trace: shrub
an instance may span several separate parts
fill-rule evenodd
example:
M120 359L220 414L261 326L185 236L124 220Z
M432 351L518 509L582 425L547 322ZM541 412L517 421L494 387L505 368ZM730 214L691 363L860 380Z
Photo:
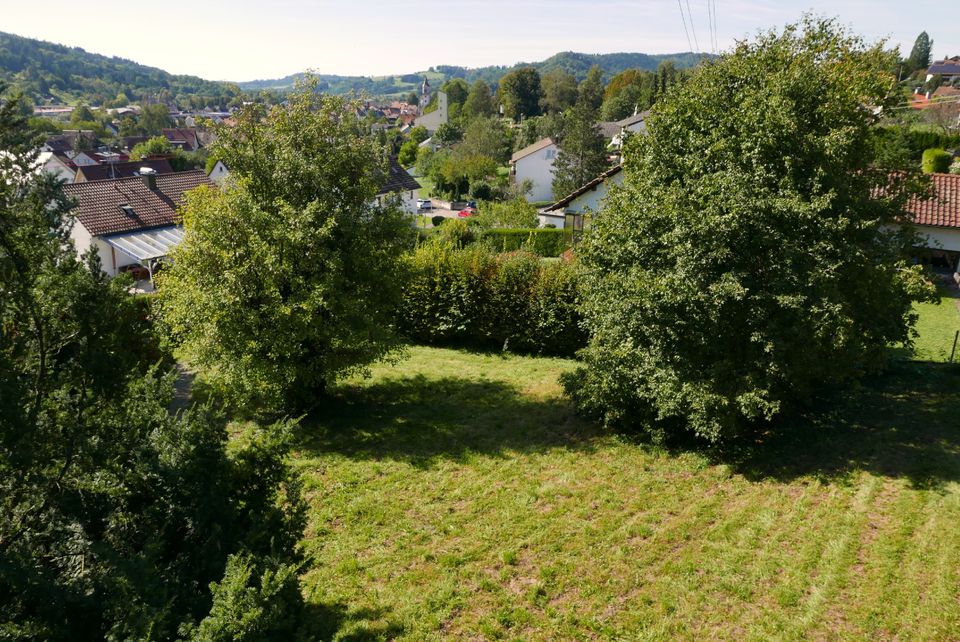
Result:
M521 196L505 202L483 202L479 208L478 219L484 227L493 228L536 228L539 222L537 209L529 203Z
M547 263L530 253L521 251L499 255L481 243L461 249L437 239L423 244L409 258L410 278L404 290L403 302L398 317L401 328L411 339L429 343L485 348L502 348L517 352L571 356L586 343L577 308L578 291L574 264L559 261Z
M431 218L431 222L434 227L439 227L447 219L440 215L436 215Z
M458 219L447 219L440 225L440 238L456 247L464 247L474 241L474 235L467 220L456 218Z
M500 252L511 252L517 250L525 250L541 256L550 258L559 257L566 248L566 242L563 230L554 228L538 228L536 229L493 229L485 230L482 234L483 241L494 250Z
M923 151L922 164L922 171L925 173L945 173L949 171L953 159L951 154L940 148L930 148Z

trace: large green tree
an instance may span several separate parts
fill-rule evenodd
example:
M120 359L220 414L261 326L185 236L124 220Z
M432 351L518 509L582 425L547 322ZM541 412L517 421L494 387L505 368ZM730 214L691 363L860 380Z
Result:
M912 301L928 292L919 267L906 258L913 239L893 226L910 191L908 177L873 169L873 145L867 143L877 111L894 103L895 54L843 31L833 22L807 17L800 23L737 45L728 55L695 71L691 81L670 90L648 121L648 136L634 137L626 153L625 186L613 192L580 249L585 278L583 310L592 336L580 369L565 382L581 408L613 424L646 430L658 436L687 431L716 441L780 415L820 387L838 384L884 365L889 343L910 339Z
M250 434L227 453L225 426L212 414L203 410L172 416L168 410L173 381L149 367L160 355L151 335L147 307L127 292L129 281L107 279L94 252L79 260L69 238L71 204L54 178L33 173L33 141L21 118L12 117L11 102L0 101L0 248L0 458L0 640L37 640L172 639L192 636L196 626L205 622L207 631L234 628L239 623L266 636L287 639L296 632L302 602L296 580L299 558L295 547L304 526L299 495L283 462L288 432L282 426L262 435ZM208 588L227 574L230 556L242 554L249 564L241 589L256 592L262 611L209 618L217 599Z
M543 74L541 81L543 96L541 100L541 106L544 113L551 113L562 112L573 106L576 101L578 93L578 86L575 76L559 68L557 68Z
M554 163L552 187L554 198L559 199L569 194L597 176L607 168L606 140L598 124L599 111L594 107L597 97L589 87L587 91L581 93L575 106L564 114L563 128L559 143L559 151Z
M906 62L908 67L908 74L920 69L924 69L930 66L933 41L930 38L927 32L923 31L917 36L909 57Z
M397 204L376 197L390 170L375 141L359 135L352 105L341 98L318 95L310 82L289 97L288 106L244 109L235 128L220 128L213 153L227 163L235 180L222 191L204 190L191 196L184 211L185 239L174 254L174 263L160 289L163 317L196 364L209 369L213 384L230 397L273 411L311 404L327 384L390 354L398 344L392 329L391 311L399 293L399 257L412 230Z
M493 99L489 85L479 78L471 87L467 98L464 104L462 112L467 119L483 116L490 116L495 115L496 111Z
M504 115L517 121L522 118L530 118L540 114L540 102L542 95L540 74L533 67L525 67L506 74L500 81L497 93L498 99L504 110Z

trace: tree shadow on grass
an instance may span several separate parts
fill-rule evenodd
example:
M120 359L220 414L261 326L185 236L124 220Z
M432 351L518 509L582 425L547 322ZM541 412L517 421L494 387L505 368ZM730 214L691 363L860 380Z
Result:
M595 426L577 416L568 401L556 398L538 399L500 381L449 378L435 379L417 375L389 379L369 386L340 388L302 423L301 449L306 452L334 452L353 458L402 460L423 468L432 466L440 459L463 460L475 454L500 456L510 452L534 452L557 448L590 449L593 438L600 432Z
M887 477L907 479L915 489L942 490L946 483L960 481L960 366L945 364L901 361L894 364L889 371L854 388L839 391L824 399L795 420L779 422L753 443L740 443L712 451L709 456L718 463L726 463L749 479L789 481L806 475L828 481L841 481L857 471L863 470Z
M332 640L336 636L340 642L355 642L394 639L405 631L401 624L391 620L387 609L352 608L341 602L330 604L308 603L304 607L304 616L299 639L322 641Z

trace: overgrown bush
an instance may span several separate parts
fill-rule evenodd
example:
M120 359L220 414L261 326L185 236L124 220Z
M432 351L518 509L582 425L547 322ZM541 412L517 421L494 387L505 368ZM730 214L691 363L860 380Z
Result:
M543 257L559 257L566 248L564 230L553 228L539 228L535 229L489 229L482 232L481 238L483 242L497 252L511 252L517 250L525 250Z
M401 328L411 339L428 343L511 350L517 352L570 356L584 344L586 339L576 308L578 296L576 268L573 264L558 261L547 263L527 251L500 255L480 243L461 249L438 239L423 244L408 257L410 278L405 288L399 318Z
M441 239L450 244L456 247L463 247L473 242L475 237L468 221L464 219L457 218L455 219L445 219L440 228L439 234Z
M944 173L948 172L953 160L952 155L940 148L932 148L924 151L922 159L922 171L925 173Z
M483 227L492 228L536 228L539 222L537 208L531 205L524 197L520 196L504 202L484 202L479 205L477 218Z
M434 227L439 227L447 219L440 215L436 215L431 218L431 222Z

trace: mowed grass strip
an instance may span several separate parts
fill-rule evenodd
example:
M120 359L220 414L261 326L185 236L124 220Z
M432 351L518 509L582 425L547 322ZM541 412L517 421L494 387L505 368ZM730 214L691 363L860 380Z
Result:
M304 581L319 638L420 640L461 639L571 640L584 639L955 639L960 627L960 425L960 372L943 364L900 363L891 373L829 400L781 435L725 452L670 451L606 432L576 416L562 394L558 376L574 367L573 361L478 354L416 346L399 365L375 366L371 379L340 385L332 402L306 421L295 463L304 476L312 514L304 544L311 561Z

